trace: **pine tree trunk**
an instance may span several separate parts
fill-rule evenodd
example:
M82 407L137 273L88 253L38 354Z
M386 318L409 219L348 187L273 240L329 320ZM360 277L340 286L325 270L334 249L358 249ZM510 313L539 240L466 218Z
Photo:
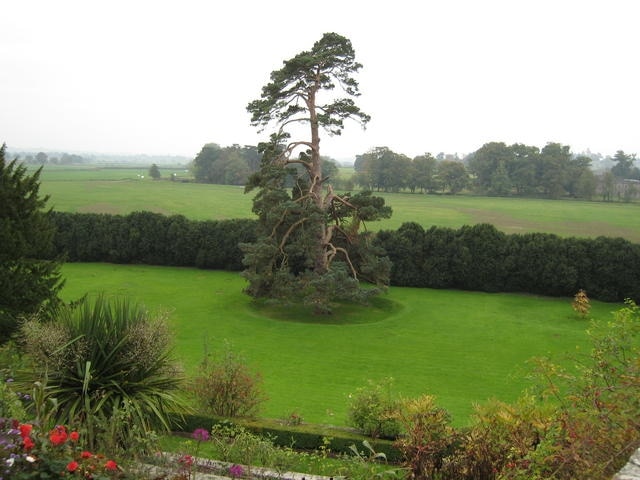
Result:
M320 145L319 126L316 109L315 100L315 91L311 91L309 97L308 104L310 115L311 141L312 146L311 151L311 168L309 172L311 192L310 192L317 208L322 211L324 210L322 174L322 162L320 154ZM326 254L326 237L327 227L326 222L321 222L317 225L314 265L314 272L318 274L325 274L328 270L328 262Z

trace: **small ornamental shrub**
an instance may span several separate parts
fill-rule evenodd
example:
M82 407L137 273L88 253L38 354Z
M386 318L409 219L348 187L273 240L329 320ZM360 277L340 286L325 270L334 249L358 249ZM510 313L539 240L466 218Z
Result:
M81 435L77 430L71 430L61 424L48 431L42 431L32 424L20 422L14 419L0 418L0 478L12 479L49 478L81 478L99 480L123 477L123 472L115 461L100 454L95 454L81 447L82 442Z
M391 390L393 379L389 378L379 383L369 381L368 386L360 388L353 394L349 396L351 401L348 410L348 423L359 430L364 434L373 438L395 439L402 432L398 417L400 402L393 397Z
M399 418L405 432L403 436L399 438L396 444L404 456L404 465L411 473L411 478L421 479L442 478L440 472L445 469L445 460L451 451L451 446L455 437L455 431L450 425L450 415L446 410L437 406L434 397L428 394L418 398L405 401L402 406Z
M581 288L575 295L572 303L572 307L575 312L582 318L586 318L588 315L591 308L590 301L588 297L586 292Z
M198 373L191 382L191 390L196 396L199 406L204 413L227 418L242 417L252 417L257 415L261 406L267 398L263 392L262 378L260 374L252 371L241 356L235 352L227 345L223 351L217 356L212 358L206 358L201 365Z

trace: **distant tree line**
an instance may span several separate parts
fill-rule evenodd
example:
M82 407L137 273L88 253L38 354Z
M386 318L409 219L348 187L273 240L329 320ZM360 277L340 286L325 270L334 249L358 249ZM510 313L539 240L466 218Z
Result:
M235 144L231 146L223 147L215 143L209 143L204 145L191 164L191 170L196 182L229 185L245 185L251 175L257 172L260 168L262 155L255 146L242 146ZM323 170L323 175L338 178L338 167L335 161L324 157Z
M49 164L56 165L74 165L87 163L87 161L82 155L63 153L57 153L49 154L41 151L34 154L33 153L11 154L17 157L23 163L30 165L45 165Z
M621 238L599 237L594 239L582 238L565 238L545 233L506 234L497 230L493 225L481 224L454 229L441 227L432 227L427 230L415 223L405 223L397 231L380 231L376 237L376 243L386 251L392 263L391 281L393 285L429 288L456 289L491 292L518 292L554 296L571 296L581 289L586 290L590 297L605 301L620 301L626 298L640 299L640 246Z
M593 158L602 165L602 159L589 153L574 155L569 146L558 143L549 143L541 148L518 143L511 145L500 142L490 142L463 158L443 153L434 156L428 153L411 158L386 147L377 147L355 157L354 175L350 179L340 178L336 162L326 157L323 162L323 176L329 176L335 188L349 190L359 187L364 190L440 194L457 194L463 192L493 196L521 196L559 199L567 197L589 200L597 198L606 201L632 201L640 196L640 169L634 165L637 156L619 150L613 157L605 159L612 168L596 173L592 167ZM235 145L223 147L215 143L207 143L191 163L191 170L196 182L220 184L245 185L249 176L259 171L261 156L256 147Z
M354 165L355 173L353 181L365 189L389 192L399 192L403 190L424 193L458 193L470 185L470 178L469 173L462 162L456 157L443 157L437 158L428 153L411 159L405 155L396 153L387 147L377 147L366 153L357 156Z
M614 166L609 171L596 176L591 167L592 158L586 155L572 155L569 146L550 142L542 148L520 144L507 145L501 142L491 142L464 158L440 155L435 158L429 153L412 158L395 152L386 147L378 147L357 157L354 166L355 171L353 182L365 188L379 191L394 192L406 191L424 193L442 193L455 194L465 190L478 194L494 196L531 196L549 198L560 198L565 197L590 199L599 194L603 200L611 200L617 197L628 201L638 196L640 190L633 187L640 178L640 169L634 166L635 155L629 155L620 150L612 159Z
M620 301L626 298L640 300L640 281L636 273L640 270L640 244L635 244L621 238L564 238L544 233L504 234L488 223L457 229L434 227L427 230L415 223L405 223L398 230L377 232L375 245L384 249L392 262L391 284L397 286L457 289L493 292L521 292L553 296L572 296L580 289L586 290L590 298L608 301ZM58 230L54 240L55 254L65 254L69 262L89 262L134 263L241 271L243 254L238 247L239 243L254 242L257 222L250 220L196 221L180 216L168 216L147 212L136 212L125 216L118 215L53 212L52 218Z

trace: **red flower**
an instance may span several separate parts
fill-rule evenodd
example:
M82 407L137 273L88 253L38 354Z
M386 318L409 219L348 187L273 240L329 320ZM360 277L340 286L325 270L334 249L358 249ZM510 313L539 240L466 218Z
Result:
M68 435L64 426L57 426L49 433L49 439L52 444L56 446L60 445L66 442Z
M117 470L118 467L115 461L111 460L109 460L105 463L104 467L105 469L115 471L113 470Z
M33 426L30 424L20 424L19 427L21 437L24 439L30 436Z
M90 458L92 457L92 453L88 451L82 451L81 454L81 458L86 459Z
M35 445L34 441L30 437L26 436L28 437L23 438L23 446L26 451L28 451L32 449Z
M73 442L77 442L79 440L79 436L80 436L78 432L77 431L73 431L69 434L69 437Z
M79 465L77 461L71 461L66 467L69 472L74 472L78 469Z

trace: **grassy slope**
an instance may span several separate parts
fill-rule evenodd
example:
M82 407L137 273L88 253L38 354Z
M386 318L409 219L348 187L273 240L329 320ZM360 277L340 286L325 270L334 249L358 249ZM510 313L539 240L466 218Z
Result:
M415 221L426 227L434 225L456 228L466 224L491 223L507 233L518 233L534 231L550 232L565 236L621 236L635 242L640 242L640 222L633 221L637 216L640 205L634 204L463 196L443 196L412 194L384 194L380 194L394 210L393 218L368 225L373 229L395 229L405 222ZM181 214L192 219L254 218L251 209L252 194L244 194L243 187L199 184L139 179L137 175L146 175L145 168L117 169L104 169L88 168L60 169L48 168L43 171L41 191L52 196L49 205L60 211L115 213L124 214L133 211L145 210L167 214ZM165 178L171 172L163 171Z
M176 354L191 372L202 359L205 345L214 350L227 340L263 374L269 399L264 414L271 417L284 417L295 411L311 422L344 424L348 394L369 381L394 376L397 391L406 396L432 393L437 395L441 404L452 412L457 423L465 423L473 402L495 397L506 400L514 399L526 385L526 360L533 356L575 351L576 347L585 348L585 322L575 319L568 299L552 299L529 296L393 288L376 309L344 312L329 319L315 319L294 311L284 319L267 318L242 294L243 280L235 273L143 266L120 266L100 264L68 264L62 269L67 281L63 296L71 300L87 292L105 291L111 294L129 295L142 301L151 309L168 309L176 338ZM593 311L595 318L606 318L615 305L595 303Z

